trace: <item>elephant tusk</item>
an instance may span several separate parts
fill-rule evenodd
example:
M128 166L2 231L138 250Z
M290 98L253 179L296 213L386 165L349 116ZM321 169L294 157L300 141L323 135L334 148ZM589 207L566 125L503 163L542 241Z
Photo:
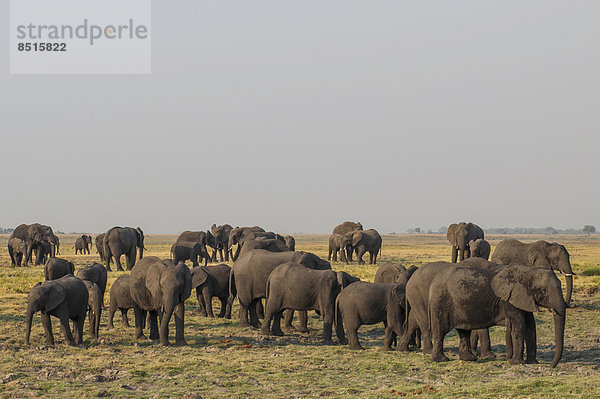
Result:
M574 275L571 273L565 273L564 275L567 277L572 276Z

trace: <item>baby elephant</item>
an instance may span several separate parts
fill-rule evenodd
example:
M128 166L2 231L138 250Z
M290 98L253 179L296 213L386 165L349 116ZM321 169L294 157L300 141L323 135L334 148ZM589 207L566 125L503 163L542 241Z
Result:
M478 257L483 259L488 260L490 255L491 250L490 245L487 240L481 239L471 240L469 243L470 257Z
M100 289L96 283L91 282L87 280L83 280L84 283L88 291L88 301L89 323L89 330L90 334L93 338L98 339L99 328L100 324L100 320L102 309L102 293Z
M332 327L334 320L334 312L335 300L341 290L350 284L360 280L343 272L335 272L331 270L318 270L310 269L299 263L284 263L273 270L269 276L266 287L266 306L264 322L260 332L267 335L283 335L280 325L282 314L284 309L299 310L315 310L320 311L323 321L323 338L326 343L331 343ZM342 324L336 324L336 334L341 344L346 343ZM273 327L271 332L270 326L273 319Z
M212 303L212 298L217 297L221 302L221 307L220 312L217 317L221 318L225 317L231 319L231 307L232 303L228 301L229 293L229 281L231 269L227 264L220 264L216 266L203 266L195 267L191 270L192 278L192 288L196 288L196 293L201 315L205 317L215 317L213 312ZM232 298L236 296L235 284L232 284Z
M122 275L115 280L110 289L110 300L107 326L108 330L114 328L113 322L113 318L117 308L121 311L122 317L122 323L123 327L130 327L127 316L127 311L133 308L133 302L130 293L130 275Z
M336 301L336 318L338 325L345 323L349 341L349 348L357 350L365 349L358 342L357 330L362 325L369 325L383 322L385 326L384 350L391 350L391 345L396 336L403 334L403 322L405 318L405 289L404 284L359 282L350 286L341 292Z
M44 272L46 281L58 279L66 275L70 274L74 274L74 264L71 262L64 259L58 258L50 258L44 267Z
M11 258L12 264L14 266L21 266L23 263L23 258L26 256L27 250L25 242L18 238L14 237L10 239L8 245L9 254Z
M173 263L177 264L182 261L190 260L194 267L199 266L198 258L200 258L200 261L205 260L204 266L206 266L208 262L209 256L208 252L205 246L197 242L179 241L172 245L171 250L171 256L173 259Z
M95 262L90 265L84 267L77 272L77 277L81 278L82 280L86 280L96 284L100 290L101 294L101 304L103 307L103 302L104 294L106 289L107 281L107 277L108 277L106 268L101 264Z
M51 315L57 317L60 321L65 338L70 345L80 344L82 340L85 317L88 307L88 291L83 281L80 279L71 275L67 275L59 279L36 284L31 290L28 295L28 302L26 316L26 344L29 344L30 335L33 316L37 311L41 311L42 324L45 331L47 345L54 346L54 341L50 317ZM72 336L69 320L73 320L73 329L75 333L75 340Z

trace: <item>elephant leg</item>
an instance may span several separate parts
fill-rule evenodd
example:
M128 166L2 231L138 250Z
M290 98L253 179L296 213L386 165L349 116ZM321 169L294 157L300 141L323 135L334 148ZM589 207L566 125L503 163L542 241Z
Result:
M458 253L458 248L456 245L452 245L451 253L452 263L457 263Z
M478 335L479 337L481 349L481 358L492 359L496 357L491 348L491 342L489 333L489 329L482 329L471 332L471 337L474 335ZM476 347L472 347L473 353L476 354Z
M75 344L80 345L83 341L83 334L85 317L85 313L79 316L78 318L74 320L74 327L73 329L75 333ZM96 331L94 327L98 316L94 313L93 320L94 324L92 326L91 331ZM91 334L93 338L97 339L97 334Z
M271 322L275 314L279 313L280 309L278 307L275 303L275 298L271 298L267 303L265 311L265 316L261 328L261 334L268 335L272 335L271 326Z
M361 345L358 338L357 331L360 325L353 320L348 323L347 322L347 327L346 331L348 336L349 348L353 350L362 350L364 349Z
M261 327L257 313L257 304L260 303L260 298L252 301L249 307L248 311L250 320L250 324L252 327L259 328ZM262 303L261 306L262 308Z
M478 356L477 349L479 338L478 330L473 330L470 337L470 347L472 351L473 355Z
M309 333L309 330L307 326L308 320L308 318L307 311L298 311L299 326L297 330L298 332L303 333Z
M383 350L388 351L392 350L392 343L396 336L392 328L389 324L386 323L384 335L384 345Z
M157 321L158 315L159 315L157 311L149 311L149 321L150 333L149 338L152 340L159 340L161 337L159 331L158 319ZM167 346L168 344L168 320L167 323L167 335L166 333L167 341ZM163 320L161 316L161 325Z
M239 299L239 326L242 327L249 327L250 325L248 319L249 310L250 306L245 304L247 303L240 298Z
M121 264L120 255L114 255L115 263L117 266L117 271L122 271L124 270Z
M422 330L424 338L428 335L431 337L432 348L431 350L432 360L436 362L448 361L449 359L444 355L443 350L443 340L449 329L445 328L442 325L438 315L432 312L430 316L431 329L425 333L424 329ZM459 335L461 339L461 349L459 349L462 355L463 341L463 337L459 330ZM428 346L426 342L424 346ZM430 304L430 310L431 308L431 302Z
M273 335L278 336L284 336L284 332L281 328L281 321L283 314L282 310L273 316L273 321L272 328L271 330Z
M205 303L204 298L201 291L201 287L196 288L196 294L199 307L199 311L200 315L204 317L208 317L207 309Z
M409 346L413 336L417 329L417 324L414 319L409 316L409 318L404 333L401 335L397 345L397 351L409 351Z
M227 298L223 297L224 298L219 298L221 304L219 313L217 316L218 318L222 318L224 317L226 313L227 303Z
M127 315L128 309L121 309L122 319L122 326L125 327L130 327L130 326Z
M328 251L328 261L331 261L332 259L332 251L330 248Z
M364 265L365 263L363 259L362 259L366 251L362 247L358 250L357 254L357 258L359 266L360 265Z
M230 319L231 319L231 313L232 303L231 303L228 298L226 301L226 305L225 318Z
M176 333L176 345L180 346L187 345L187 343L184 337L184 317L185 311L184 304L183 302L176 305L174 315L175 319Z
M107 324L107 329L111 329L114 328L113 321L114 315L117 309L117 306L114 300L114 299L110 302L109 306L109 310Z
M513 357L514 347L513 349L512 330L512 324L511 322L507 317L506 322L505 336L506 346L506 359L509 360Z
M256 313L259 319L264 319L264 308L262 303L262 299L259 298L256 303L255 310L256 308Z
M143 330L145 323L146 316L147 312L139 307L134 303L133 310L134 308L135 326L135 339L146 338L144 334L143 335Z
M536 357L537 347L536 326L534 317L531 312L525 312L525 341L527 354L527 358L526 362L529 364L539 364Z
M207 284L202 290L203 299L204 301L204 305L206 310L207 316L213 318L215 317L213 312L212 303L212 293L210 288Z
M47 346L54 346L54 339L52 331L52 327L50 317L51 316L44 312L42 312L41 315L42 324L45 332L46 342Z
M513 356L509 359L510 364L521 364L525 363L523 358L524 344L524 334L525 325L519 321L514 320L512 323L511 333L513 345Z
M292 324L292 322L294 314L294 310L290 309L286 309L284 313L284 329L290 331L296 331L296 329Z
M132 270L132 269L135 264L136 257L137 253L137 248L135 245L133 248L126 257L127 266L127 270Z
M459 359L467 361L473 361L477 359L477 356L473 353L471 349L470 342L471 330L456 329L458 333L460 338L459 351Z
M340 345L345 345L349 342L348 341L345 334L341 312L337 311L336 313L334 310L334 314L335 318L334 320L336 335L338 339Z
M75 341L71 332L68 316L66 314L62 314L59 318L61 324L61 328L65 337L65 339L68 343L69 345L74 346L75 346ZM77 327L76 324L75 327Z

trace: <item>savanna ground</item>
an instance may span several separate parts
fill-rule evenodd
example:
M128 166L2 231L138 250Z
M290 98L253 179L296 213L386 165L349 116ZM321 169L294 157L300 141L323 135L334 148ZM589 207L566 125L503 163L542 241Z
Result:
M411 353L382 352L383 325L362 326L359 337L366 350L357 352L338 345L326 346L321 344L321 323L314 312L309 318L310 335L291 334L278 338L261 336L255 329L237 327L237 301L232 320L199 317L195 292L186 303L185 335L188 343L186 347L162 347L151 341L136 342L133 338L133 328L125 329L120 325L120 312L115 315L115 330L106 330L107 308L103 313L99 342L92 341L85 327L84 346L72 347L65 345L57 320L52 321L57 343L54 348L45 347L39 314L35 317L30 346L24 344L26 296L32 286L43 279L42 266L23 268L11 267L6 248L7 236L0 236L0 395L4 397L178 397L300 397L321 396L344 397L532 397L600 397L600 236L515 237L527 241L543 238L565 244L570 251L575 276L574 308L568 310L563 359L555 369L548 368L553 352L553 326L550 311L537 313L539 365L510 365L506 362L503 327L492 329L493 348L498 359L464 363L457 358L458 338L453 332L446 339L446 352L452 361L439 364L414 349ZM407 266L449 259L450 248L443 235L394 235L384 237L383 252L379 262L400 262ZM327 258L327 235L306 235L297 237L297 248ZM74 236L61 236L61 257L72 260L78 268L98 260L94 247L91 255L73 255ZM175 236L153 235L146 238L146 254L166 257ZM333 263L334 270L344 270L367 281L372 281L377 266ZM123 272L110 272L105 302L108 306L109 285ZM491 236L493 246L506 237ZM174 327L172 323L170 340L174 343ZM133 312L129 311L129 320L133 323Z

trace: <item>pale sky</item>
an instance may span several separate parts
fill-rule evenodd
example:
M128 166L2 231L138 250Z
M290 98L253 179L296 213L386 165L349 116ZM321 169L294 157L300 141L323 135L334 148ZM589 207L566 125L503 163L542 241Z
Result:
M148 233L175 233L187 229L207 229L212 224L257 225L282 233L305 232L326 233L343 220L353 220L384 233L415 227L434 229L465 219L484 227L545 226L581 228L586 223L600 227L598 159L600 144L600 2L596 1L231 1L152 1L152 74L148 76L25 76L9 75L9 49L0 52L0 146L3 169L0 221L2 228L40 221L62 231L101 232L115 225L141 226ZM8 23L0 25L0 41L9 43ZM10 7L6 0L0 4L0 14L7 21Z

